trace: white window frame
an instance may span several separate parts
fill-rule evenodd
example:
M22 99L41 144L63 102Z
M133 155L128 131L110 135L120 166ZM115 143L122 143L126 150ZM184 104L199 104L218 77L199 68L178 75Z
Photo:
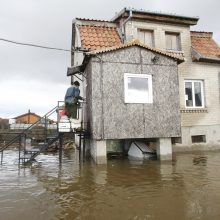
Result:
M152 75L146 74L136 74L128 73L124 73L124 102L127 103L138 103L142 104L153 103L152 85ZM143 101L141 101L131 100L131 99L128 95L128 78L132 78L130 77L136 77L148 79L148 98L147 96L145 100L145 97L143 97Z
M192 110L192 108L195 109L204 108L205 106L204 90L204 80L184 80L184 89L185 103L185 107L189 109L191 108ZM194 83L197 82L201 84L201 96L202 106L195 106L195 94ZM188 82L192 83L192 94L193 92L192 96L193 106L187 106L186 103L187 99L186 98L185 88L186 90L186 82Z

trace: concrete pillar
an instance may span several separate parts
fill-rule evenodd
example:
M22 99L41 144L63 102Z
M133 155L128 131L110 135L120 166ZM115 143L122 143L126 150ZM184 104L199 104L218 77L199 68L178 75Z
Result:
M172 147L171 138L159 138L157 146L157 157L161 160L172 160Z
M91 140L90 147L91 155L94 160L96 164L107 164L107 144L105 140Z
M188 127L182 127L181 129L182 135L181 133L182 139L182 145L185 146L191 146L192 144L191 136L190 132L190 128Z
M79 147L80 137L79 138L78 134L74 134L75 140L75 144L78 148Z

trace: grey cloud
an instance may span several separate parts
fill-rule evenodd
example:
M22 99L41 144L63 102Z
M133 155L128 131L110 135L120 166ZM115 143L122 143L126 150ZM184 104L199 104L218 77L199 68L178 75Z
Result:
M196 30L213 31L215 38L220 45L220 38L219 25L220 15L219 11L220 5L220 0L187 0L183 1L169 0L135 0L113 0L109 1L103 0L45 0L1 0L0 15L0 37L18 41L60 48L70 49L71 45L71 28L72 20L76 17L101 19L108 20L125 7L133 7L137 9L141 9L156 11L168 12L190 16L199 16L200 20L198 26L192 28ZM12 45L0 41L0 83L4 81L5 88L10 87L10 83L18 79L23 79L24 81L33 80L40 85L48 85L48 92L53 91L53 86L62 85L67 87L70 81L66 76L66 72L67 66L70 66L70 54L65 52L53 51L21 46ZM29 106L36 106L34 101L26 106L22 102L16 104L19 111L25 110ZM57 87L56 96L61 96L58 98L63 98L64 88ZM38 93L36 85L31 92L33 95ZM7 111L8 103L4 103L4 111ZM5 100L0 97L0 104ZM3 112L0 108L0 117ZM19 89L19 85L15 90ZM9 100L13 97L8 97ZM56 97L53 100L54 103Z

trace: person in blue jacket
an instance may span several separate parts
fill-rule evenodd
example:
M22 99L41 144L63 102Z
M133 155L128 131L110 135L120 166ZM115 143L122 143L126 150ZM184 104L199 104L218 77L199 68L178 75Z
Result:
M78 100L83 100L85 99L80 96L80 88L79 90L80 83L77 81L73 82L75 83L71 83L71 87L68 88L66 92L65 99L65 111L66 115L70 118L72 118L76 119L77 117L77 112Z

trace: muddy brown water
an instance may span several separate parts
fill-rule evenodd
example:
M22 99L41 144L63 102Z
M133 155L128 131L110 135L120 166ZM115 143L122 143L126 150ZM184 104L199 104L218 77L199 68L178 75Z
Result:
M0 165L0 220L57 220L61 219L94 220L110 219L117 220L125 219L140 220L150 219L163 220L199 219L210 220L220 220L220 151L210 152L179 153L173 155L173 160L169 162L161 162L157 160L140 161L127 159L121 160L109 160L107 166L97 166L91 161L80 164L78 160L78 154L74 150L66 151L63 156L63 162L60 166L57 154L40 155L37 159L37 163L30 167L19 169L17 162L18 152L10 150L5 152L3 165Z

